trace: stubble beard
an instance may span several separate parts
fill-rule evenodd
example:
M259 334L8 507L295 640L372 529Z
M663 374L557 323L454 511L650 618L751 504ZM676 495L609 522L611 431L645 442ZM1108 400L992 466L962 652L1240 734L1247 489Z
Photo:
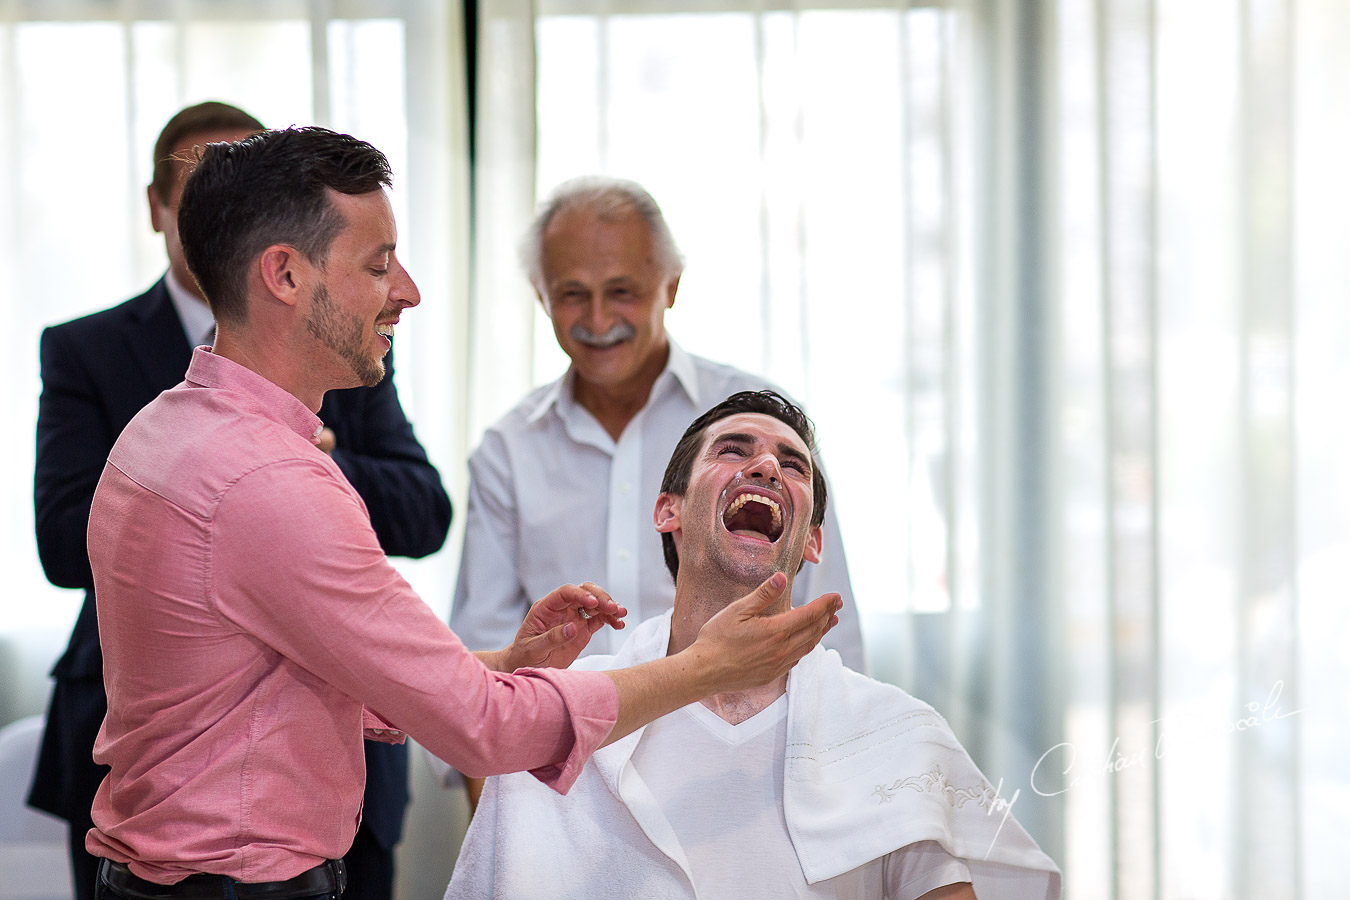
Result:
M378 385L385 375L385 367L382 358L372 358L365 349L367 328L356 316L340 310L332 300L325 284L320 283L313 291L310 314L306 320L307 330L325 346L336 353L346 362L362 386L371 387Z

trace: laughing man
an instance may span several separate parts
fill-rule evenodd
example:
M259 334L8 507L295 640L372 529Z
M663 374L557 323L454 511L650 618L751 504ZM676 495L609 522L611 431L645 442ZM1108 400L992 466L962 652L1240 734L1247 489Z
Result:
M785 676L761 688L719 694L678 710L596 753L565 800L520 775L491 778L469 831L445 898L515 897L774 898L1056 898L1061 888L1058 870L1015 820L936 711L897 688L874 681L845 667L836 653L818 647ZM678 653L693 641L706 621L748 589L773 576L791 582L803 564L820 559L826 488L815 462L812 426L799 409L773 392L738 392L693 422L673 452L653 514L667 566L677 582L674 609L639 626L615 657L587 657L576 666L607 669Z

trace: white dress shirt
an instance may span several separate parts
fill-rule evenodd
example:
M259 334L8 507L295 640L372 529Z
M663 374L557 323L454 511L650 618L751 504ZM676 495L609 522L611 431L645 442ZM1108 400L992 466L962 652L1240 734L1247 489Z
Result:
M678 439L696 417L734 392L775 387L763 378L688 354L672 340L667 365L654 384L647 403L616 440L572 396L573 371L529 394L490 429L469 461L470 480L465 539L450 624L469 649L498 649L510 644L530 604L563 583L595 582L629 610L627 622L635 624L672 608L675 591L651 517L665 469ZM861 633L840 532L832 507L827 507L821 563L807 563L795 581L793 603L799 605L833 590L844 598L839 623L824 639L824 645L838 650L848 666L866 672ZM614 653L625 633L604 629L592 640L587 652Z
M190 347L194 348L203 345L210 346L213 342L215 325L212 312L206 301L190 293L184 286L180 284L171 269L166 272L165 278L166 288L184 329Z

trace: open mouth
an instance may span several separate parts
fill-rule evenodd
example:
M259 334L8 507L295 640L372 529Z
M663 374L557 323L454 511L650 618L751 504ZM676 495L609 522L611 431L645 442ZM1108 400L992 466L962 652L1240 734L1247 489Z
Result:
M753 493L744 493L734 499L724 512L722 516L724 527L733 534L774 542L783 534L783 516L781 507L773 498Z

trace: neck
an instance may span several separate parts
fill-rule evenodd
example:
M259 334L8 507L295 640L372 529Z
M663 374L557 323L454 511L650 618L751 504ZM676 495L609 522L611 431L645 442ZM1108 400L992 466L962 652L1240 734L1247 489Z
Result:
M722 577L701 579L681 567L678 577L668 650L668 656L677 653L691 645L706 622L733 602L755 590L760 583L743 584ZM771 683L751 690L726 692L705 698L700 702L726 721L736 725L766 708L786 691L787 674ZM790 576L780 600L765 610L764 615L771 615L787 611L791 604L792 577Z
M573 396L576 402L592 414L613 440L617 442L628 425L646 405L655 382L665 368L669 357L669 343L658 353L654 353L631 378L618 385L608 386L585 381L578 372L573 384Z
M251 370L294 395L312 411L317 413L320 409L325 391L316 387L293 365L284 345L278 346L265 340L250 340L246 326L242 331L218 322L213 352Z

